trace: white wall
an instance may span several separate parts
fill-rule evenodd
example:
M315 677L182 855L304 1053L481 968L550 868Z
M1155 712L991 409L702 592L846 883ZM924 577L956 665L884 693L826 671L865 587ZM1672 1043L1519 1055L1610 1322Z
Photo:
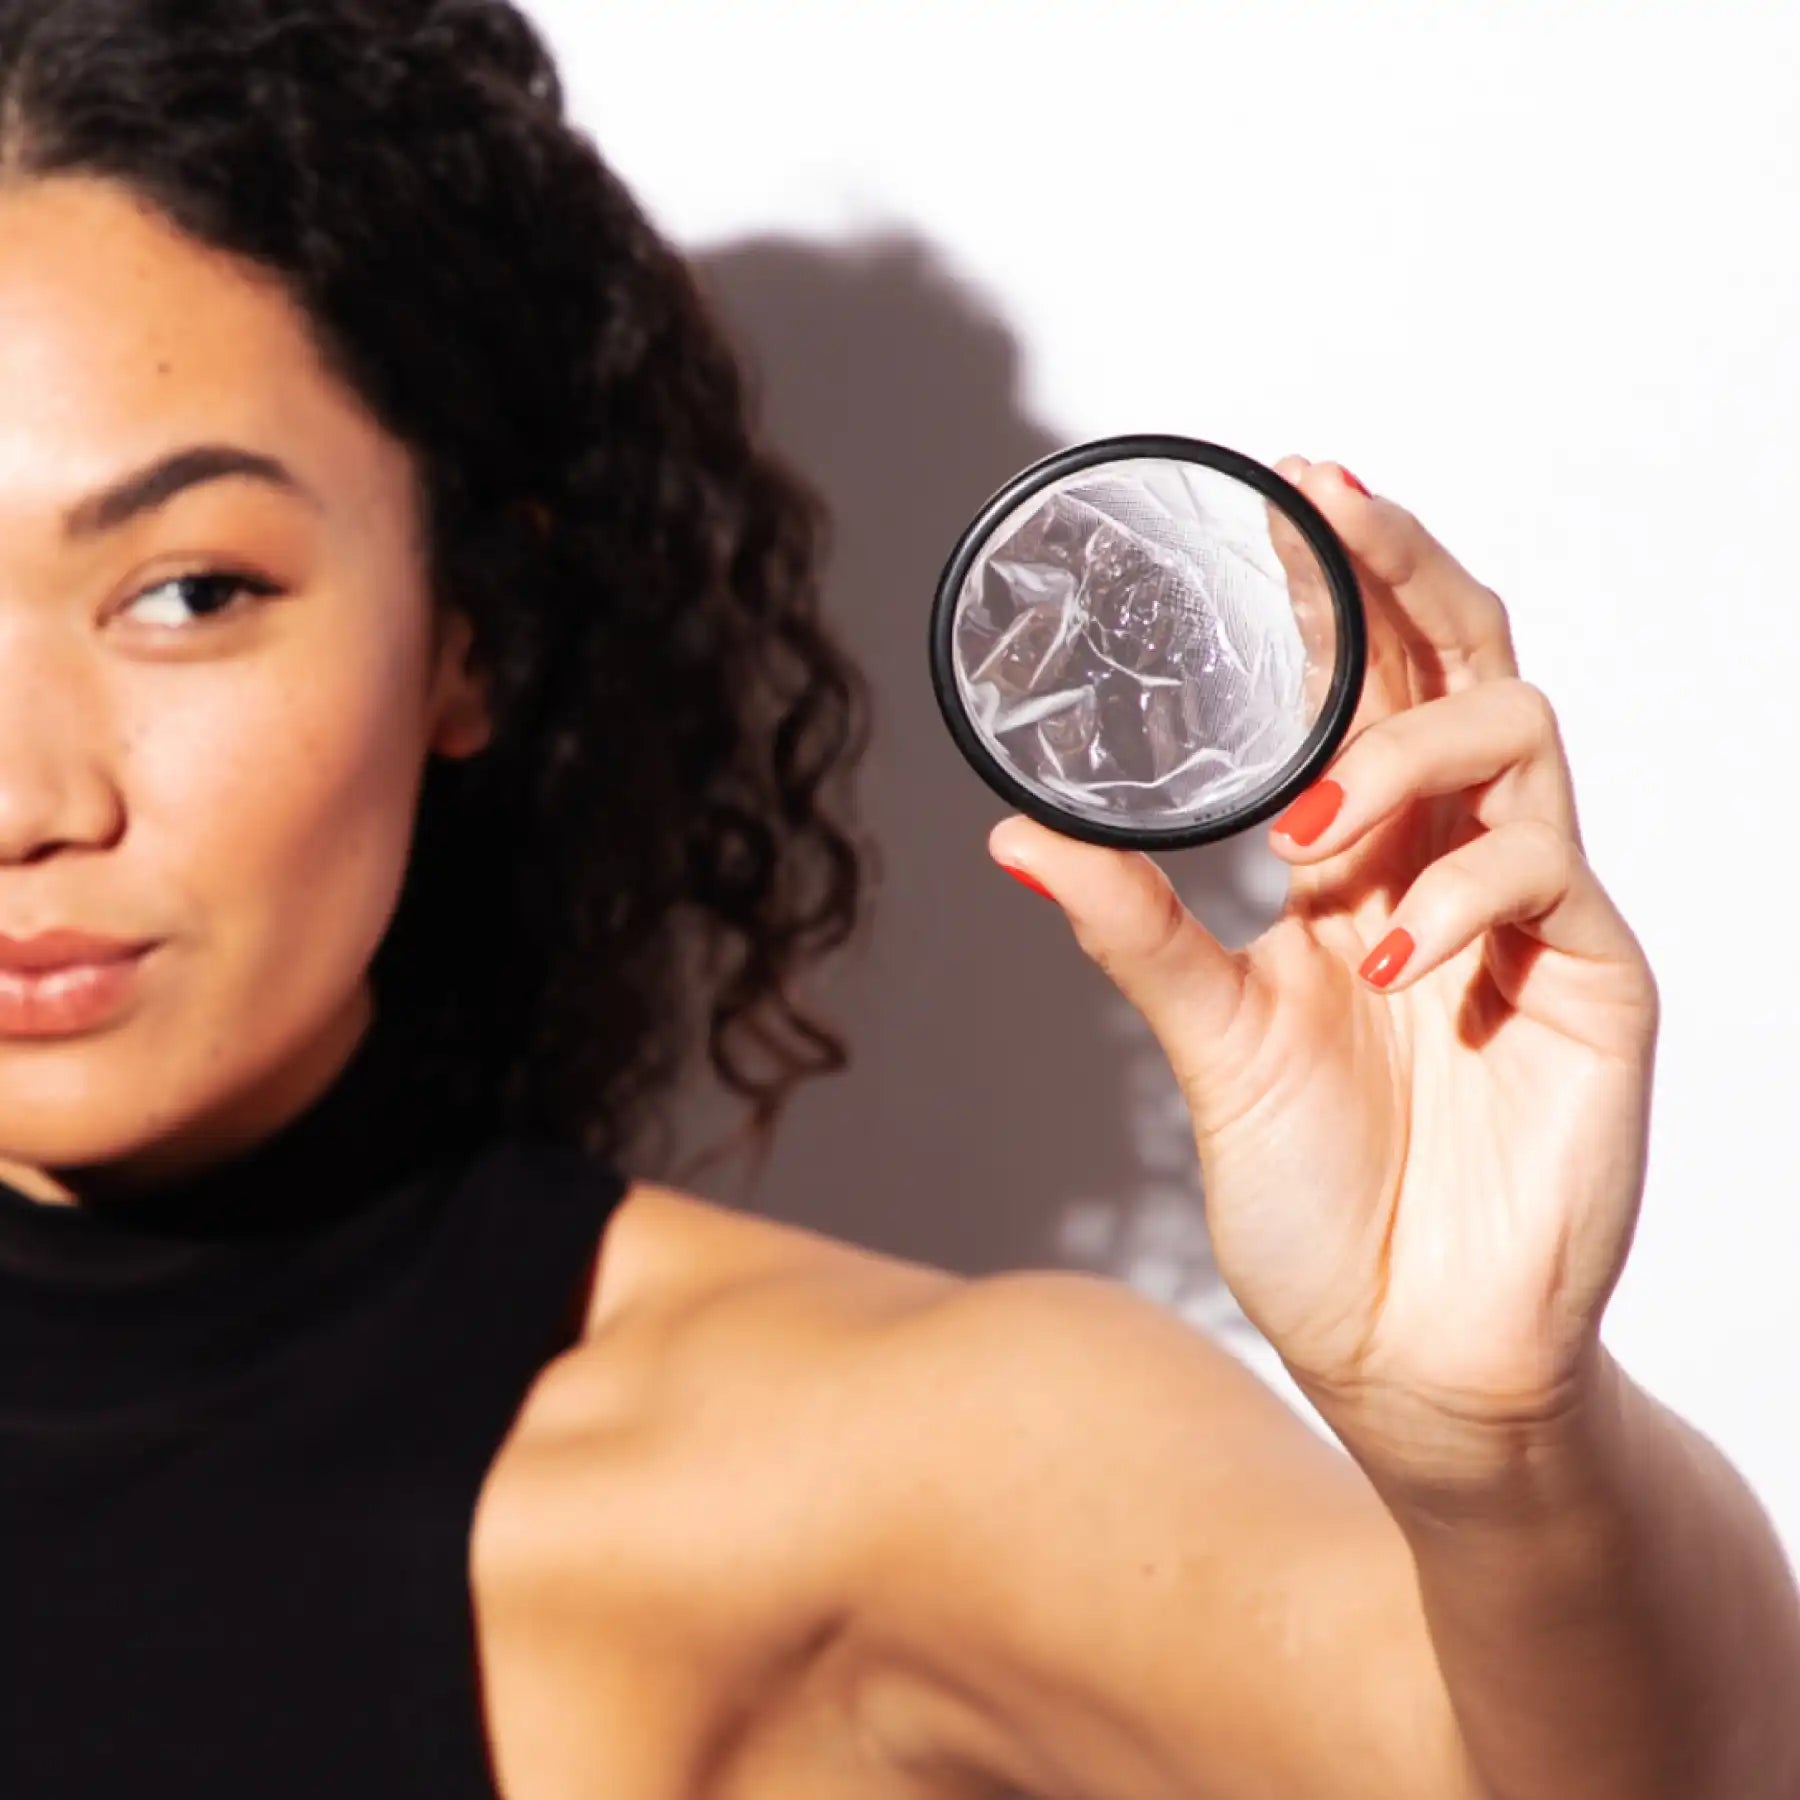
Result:
M1186 431L1259 455L1338 459L1411 508L1510 603L1523 670L1559 703L1591 859L1647 946L1666 997L1650 1187L1636 1245L1605 1330L1627 1369L1726 1448L1800 1556L1800 1363L1793 1324L1800 1271L1800 949L1794 933L1800 448L1800 7L1747 0L1561 0L1554 4L1153 0L762 0L534 0L585 126L671 234L697 255L765 376L770 421L841 509L832 606L879 679L885 715L869 796L889 867L871 946L837 990L862 1061L806 1095L750 1204L870 1243L973 1270L1078 1260L1109 1268L1205 1323L1307 1411L1209 1274L1191 1149L1164 1070L1050 909L990 868L981 841L1001 809L954 756L930 702L923 643L931 582L963 517L1012 470L1053 445L1123 429ZM1266 852L1242 845L1165 862L1215 929L1240 941L1273 916L1283 876Z

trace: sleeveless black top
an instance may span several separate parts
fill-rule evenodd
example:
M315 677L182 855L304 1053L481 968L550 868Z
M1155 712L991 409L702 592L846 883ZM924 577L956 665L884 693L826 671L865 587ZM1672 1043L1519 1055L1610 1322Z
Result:
M372 1028L331 1088L288 1125L231 1161L132 1198L49 1206L0 1181L0 1797L26 1800L496 1800L483 1722L467 1556L475 1501L487 1470L540 1367L575 1338L586 1275L627 1183L617 1172L561 1145L450 1130L407 1105L407 1085Z

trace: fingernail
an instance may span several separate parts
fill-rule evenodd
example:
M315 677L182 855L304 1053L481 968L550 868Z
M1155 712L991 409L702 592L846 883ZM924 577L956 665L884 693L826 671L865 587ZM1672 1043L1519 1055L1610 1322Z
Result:
M1002 862L999 866L1016 879L1039 894L1054 900L1055 896L1050 891L1025 871Z
M1289 835L1300 846L1309 846L1326 830L1338 813L1344 797L1344 790L1335 780L1325 779L1308 789L1274 822L1273 830Z
M1360 479L1345 467L1341 472L1346 483L1365 496L1372 497L1369 490Z
M1373 986L1385 987L1396 977L1415 949L1414 940L1405 929L1395 928L1375 948L1361 966L1359 974Z

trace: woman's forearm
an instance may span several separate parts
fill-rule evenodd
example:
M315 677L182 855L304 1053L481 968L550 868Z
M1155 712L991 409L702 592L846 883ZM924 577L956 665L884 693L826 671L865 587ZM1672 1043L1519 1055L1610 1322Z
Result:
M1800 1594L1779 1540L1754 1494L1716 1446L1634 1383L1602 1349L1589 1395L1552 1433L1534 1437L1450 1505L1377 1481L1414 1554L1425 1614L1440 1669L1474 1765L1494 1800L1791 1800L1800 1795Z

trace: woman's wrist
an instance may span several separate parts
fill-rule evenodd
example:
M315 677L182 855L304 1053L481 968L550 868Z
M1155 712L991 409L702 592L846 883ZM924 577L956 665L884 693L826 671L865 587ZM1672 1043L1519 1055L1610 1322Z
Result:
M1624 1417L1626 1379L1615 1359L1596 1336L1554 1388L1506 1403L1460 1406L1420 1394L1368 1387L1352 1391L1327 1387L1290 1368L1296 1382L1363 1471L1402 1527L1423 1534L1488 1525L1567 1524L1574 1512L1604 1507L1625 1466Z
M1800 1691L1800 1596L1770 1523L1741 1477L1705 1437L1635 1384L1600 1344L1556 1402L1480 1431L1419 1403L1387 1402L1381 1434L1349 1445L1394 1518L1413 1554L1419 1597L1447 1694L1474 1766L1494 1800L1554 1793L1576 1800L1775 1800L1800 1780L1800 1727L1788 1696Z

